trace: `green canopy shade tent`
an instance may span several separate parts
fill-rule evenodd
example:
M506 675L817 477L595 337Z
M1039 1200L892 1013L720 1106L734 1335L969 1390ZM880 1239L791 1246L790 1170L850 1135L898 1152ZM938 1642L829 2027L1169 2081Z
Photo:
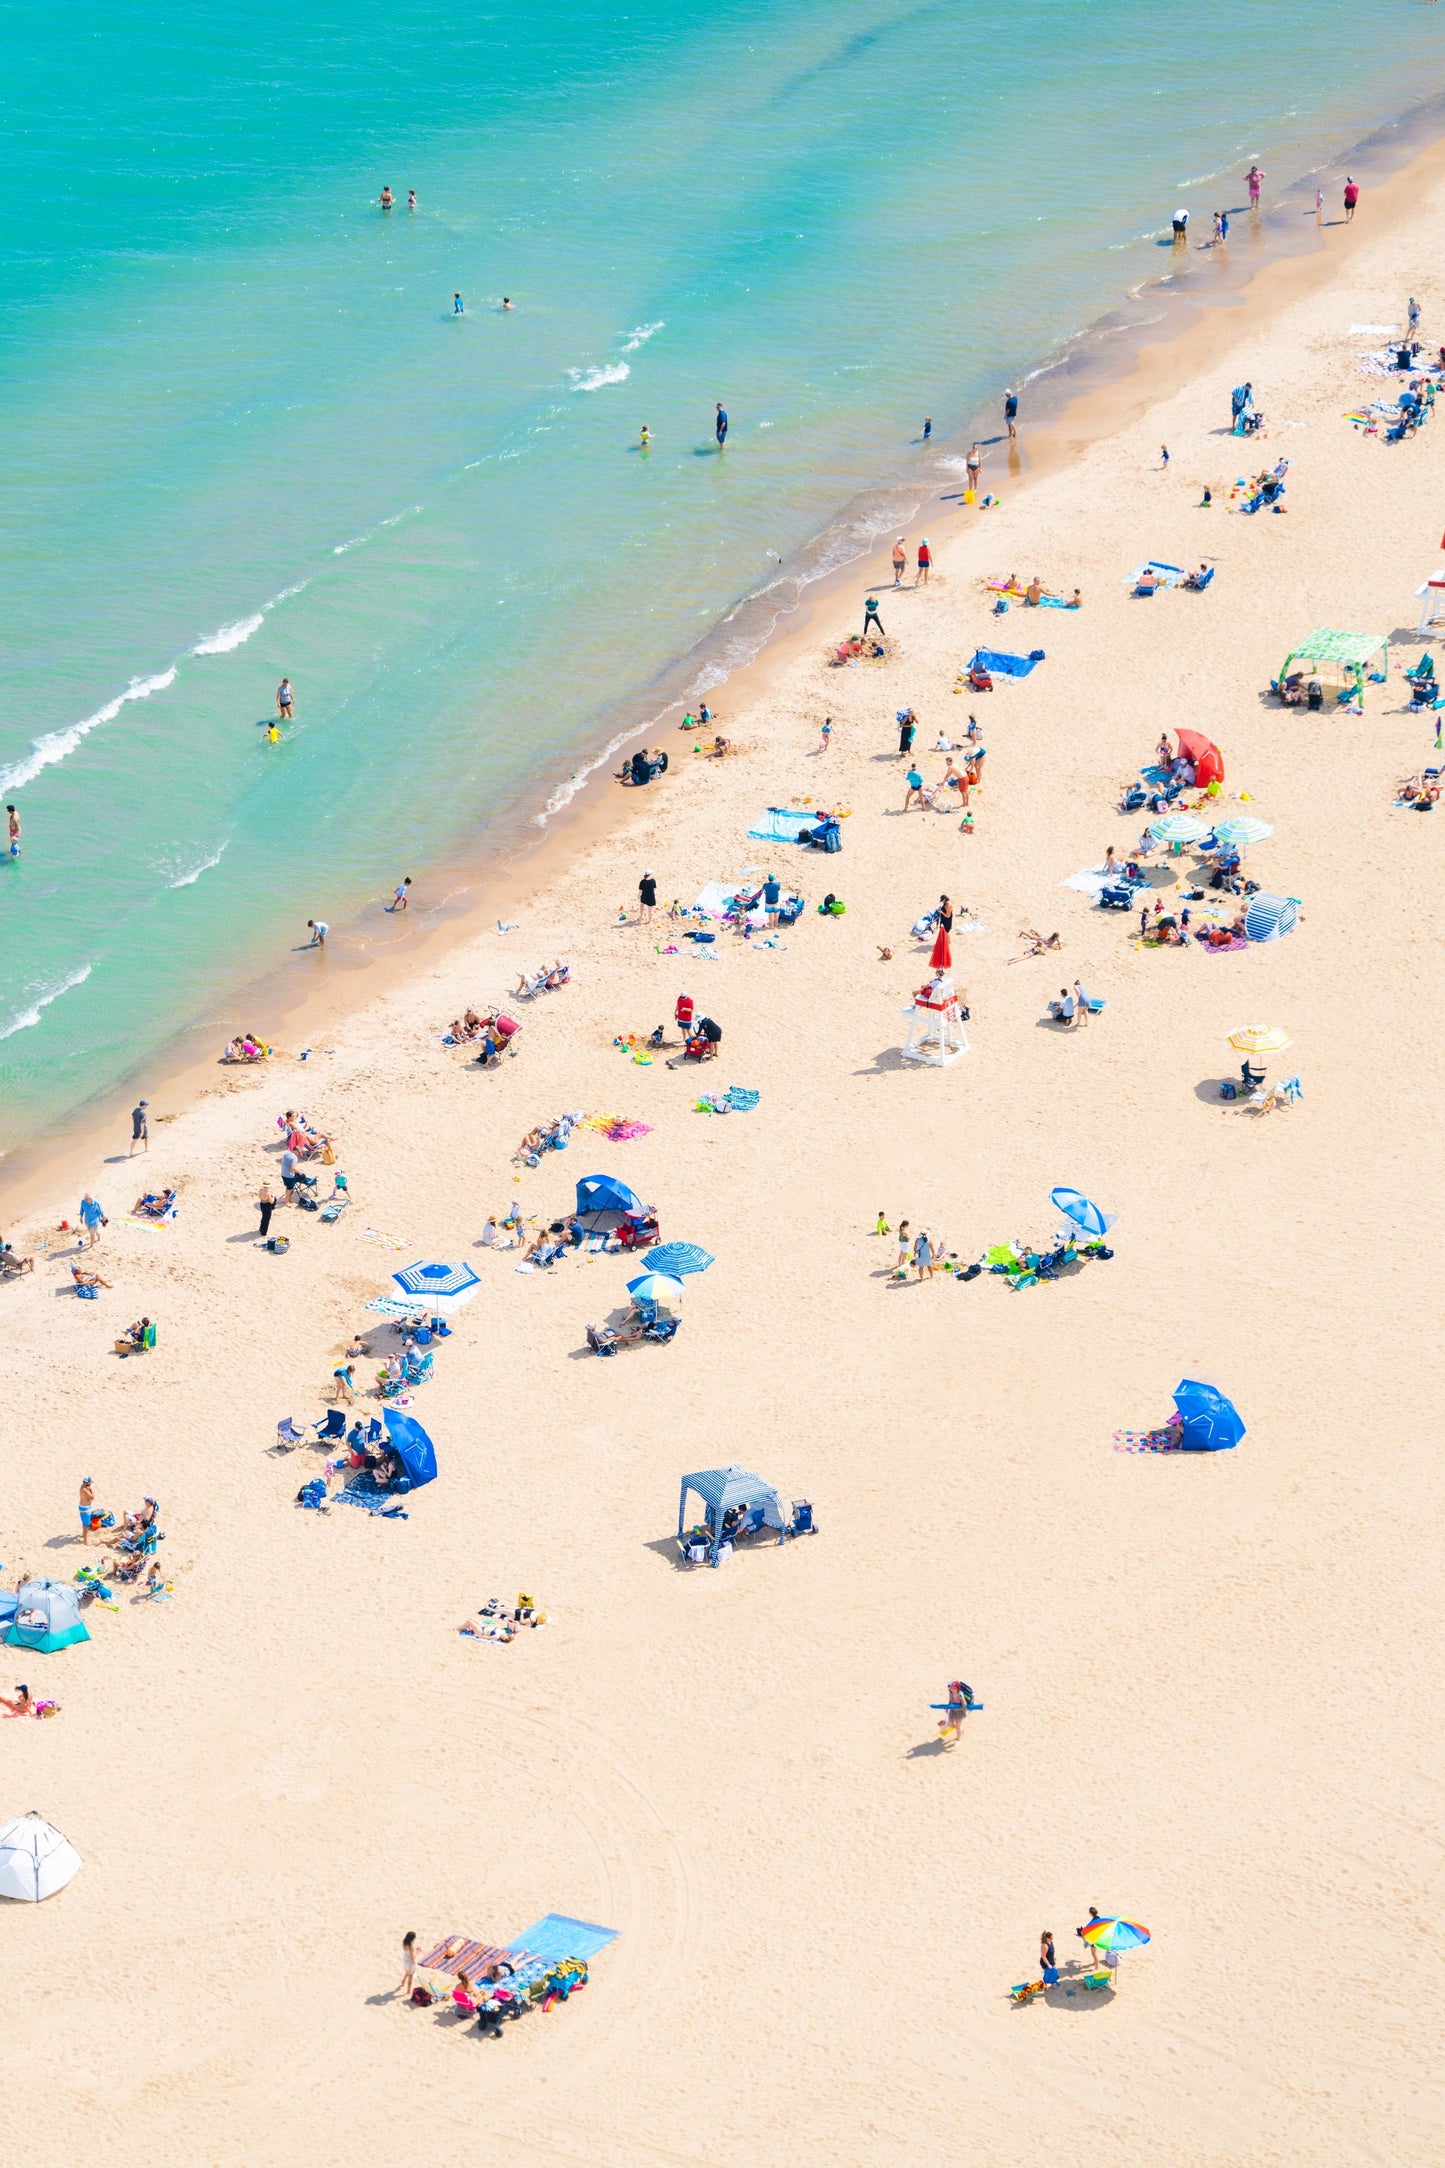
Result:
M1388 642L1384 636L1362 634L1328 628L1319 628L1291 650L1280 669L1278 682L1282 686L1293 664L1308 664L1316 674L1323 670L1334 670L1343 679L1352 679L1356 697L1362 701L1366 675L1372 668L1383 674L1387 668Z

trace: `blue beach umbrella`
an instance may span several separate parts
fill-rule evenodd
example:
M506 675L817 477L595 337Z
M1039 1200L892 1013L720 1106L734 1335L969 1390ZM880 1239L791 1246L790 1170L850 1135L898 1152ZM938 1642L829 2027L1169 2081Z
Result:
M674 1242L651 1249L648 1254L649 1267L652 1271L674 1276L680 1276L706 1270L714 1260L713 1256L696 1244L684 1242Z
M435 1449L429 1436L419 1423L404 1412L388 1408L384 1413L390 1444L395 1452L404 1474L404 1487L418 1489L436 1478L437 1472Z
M1115 1223L1117 1215L1108 1214L1077 1190L1066 1187L1057 1187L1051 1193L1051 1203L1087 1236L1101 1239Z
M684 1292L682 1281L674 1276L650 1271L627 1283L628 1291L639 1306L674 1303L680 1300Z
M427 1296L445 1296L457 1294L472 1286L480 1284L479 1277L467 1263L420 1262L392 1274L394 1281L408 1294Z
M1172 1396L1183 1425L1180 1443L1185 1450L1210 1451L1233 1448L1245 1433L1246 1426L1231 1401L1215 1387L1200 1381L1184 1379Z

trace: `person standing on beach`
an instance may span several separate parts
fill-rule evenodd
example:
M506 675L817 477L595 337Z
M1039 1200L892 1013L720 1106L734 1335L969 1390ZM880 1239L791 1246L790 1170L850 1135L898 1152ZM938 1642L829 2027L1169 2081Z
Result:
M404 1970L403 1977L397 1992L409 1998L415 1986L416 1958L416 1936L414 1931L409 1931L403 1938L402 1951Z
M324 948L329 927L327 922L308 919L307 924L312 936L309 946L318 946Z
M979 486L982 460L981 447L975 440L965 461L968 487L976 496Z
M656 879L651 870L647 868L639 881L640 923L646 923L651 919L656 902Z
M871 596L865 599L865 617L862 637L867 637L870 624L876 626L880 640L886 637L878 613L878 605L875 597Z
M931 550L926 538L922 538L918 547L916 584L928 585L932 561Z
M717 402L715 417L715 434L718 447L722 448L725 444L728 432L728 416L721 402Z
M1186 243L1189 214L1187 207L1178 207L1173 215L1172 226L1172 238L1174 246L1182 246Z
M1359 186L1351 175L1347 174L1343 195L1343 199L1346 224L1352 223L1360 192Z
M408 892L412 883L412 877L408 876L395 888L392 905L385 907L390 912L404 911L408 908L409 900Z
M79 1515L82 1532L82 1542L88 1548L91 1530L91 1513L94 1506L94 1491L91 1477L87 1476L81 1482L79 1494Z
M17 859L21 854L21 821L14 803L6 806L8 833L8 846L10 858Z
M907 565L907 555L903 536L898 536L892 551L892 559L895 588L901 587L904 572Z
M1254 160L1245 178L1249 196L1250 209L1253 213L1259 210L1264 173Z
M267 1180L262 1180L257 1199L260 1217L258 1235L260 1239L266 1239L275 1205L274 1194Z
M900 756L905 756L910 753L913 745L917 726L916 717L911 707L899 715L899 744L898 751Z
M1006 390L1004 397L1004 417L1010 439L1017 437L1018 394L1011 388Z
M826 753L831 743L833 728L831 717L825 717L821 727L819 753Z
M777 927L781 897L781 885L773 872L769 872L764 881L763 896L768 928L772 929Z
M132 1135L129 1156L133 1156L138 1143L143 1150L148 1152L148 1100L141 1099L132 1111Z
M277 713L281 721L289 723L293 718L294 697L289 677L283 677L277 689L276 698Z

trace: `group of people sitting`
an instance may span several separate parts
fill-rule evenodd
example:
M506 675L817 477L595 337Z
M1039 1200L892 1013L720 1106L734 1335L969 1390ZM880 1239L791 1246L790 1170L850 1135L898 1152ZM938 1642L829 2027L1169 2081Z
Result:
M476 1062L483 1067L495 1065L504 1052L515 1056L517 1039L522 1028L514 1019L499 1010L481 1014L469 1006L461 1018L454 1019L443 1037L444 1045L480 1044ZM567 968L559 963L551 968L563 975L555 983L566 983ZM536 986L528 987L524 973L522 991L538 991ZM541 978L544 985L552 983L544 971Z
M479 1609L475 1619L468 1617L457 1630L461 1635L472 1638L482 1638L505 1643L512 1641L523 1626L537 1628L546 1624L546 1614L537 1608L532 1598L525 1592L519 1592L515 1605L507 1605L495 1596Z
M1072 610L1082 607L1082 591L1076 587L1070 598L1055 594L1044 586L1038 573L1025 585L1021 583L1018 575L1011 572L1005 581L996 584L1000 602L995 604L995 611L1008 608L1005 597L1011 595L1023 601L1026 606L1037 607L1048 601Z
M529 999L544 991L556 990L569 982L571 967L560 959L531 973L521 971L513 992L517 997Z
M1282 680L1272 682L1272 687L1278 694L1283 704L1297 706L1305 704L1310 712L1320 712L1324 706L1325 688L1319 676L1312 673L1307 679L1304 670L1296 670L1286 674Z
M238 1035L229 1042L223 1052L221 1059L223 1063L252 1063L264 1059L273 1054L274 1049L254 1034L247 1032Z
M284 1148L301 1161L318 1158L330 1165L334 1159L334 1144L327 1133L317 1131L301 1111L287 1109L276 1124L282 1131L285 1139Z
M862 658L883 659L888 651L881 637L863 637L854 635L847 638L835 646L833 659L836 667Z
M666 772L669 764L669 757L665 749L650 750L638 749L614 776L619 783L636 787L645 785Z
M1407 778L1397 787L1396 804L1420 811L1431 811L1440 798L1440 769L1426 768Z
M514 1164L537 1165L542 1152L567 1148L573 1131L583 1118L581 1110L560 1114L551 1122L537 1124L525 1135L513 1156Z

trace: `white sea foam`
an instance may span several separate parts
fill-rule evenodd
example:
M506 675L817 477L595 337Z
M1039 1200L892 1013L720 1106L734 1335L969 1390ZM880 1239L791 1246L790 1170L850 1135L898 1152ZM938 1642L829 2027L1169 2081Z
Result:
M589 777L611 760L632 739L646 736L656 725L657 719L652 722L632 727L616 736L590 761L554 788L541 812L536 815L536 826L545 827L550 819L563 810L584 786Z
M586 370L573 369L568 371L572 392L591 392L606 386L622 382L630 376L630 367L627 363L617 362L599 366Z
M300 581L282 590L263 605L263 612L268 613L285 601L301 593L310 585L309 578Z
M170 889L177 889L193 884L206 871L218 864L228 846L229 838L219 848L214 855L204 860L192 870L169 882Z
M333 546L332 553L335 557L348 553L352 549L368 539L367 535L362 534L351 538L347 541L340 545Z
M83 983L91 974L93 966L89 962L36 999L32 1006L17 1012L0 1027L0 1041L20 1031L37 1026L41 1020L42 1011L66 992Z
M660 320L653 323L635 327L623 345L621 351L627 353L635 351L665 326L664 321Z
M264 612L258 612L217 629L215 633L196 643L189 652L197 657L228 653L246 642L264 624Z
M47 733L33 742L27 754L21 759L0 770L0 791L21 787L29 783L47 767L66 759L93 729L113 721L128 702L143 699L168 688L176 678L176 667L171 667L148 678L132 680L125 691L82 720L63 729Z

